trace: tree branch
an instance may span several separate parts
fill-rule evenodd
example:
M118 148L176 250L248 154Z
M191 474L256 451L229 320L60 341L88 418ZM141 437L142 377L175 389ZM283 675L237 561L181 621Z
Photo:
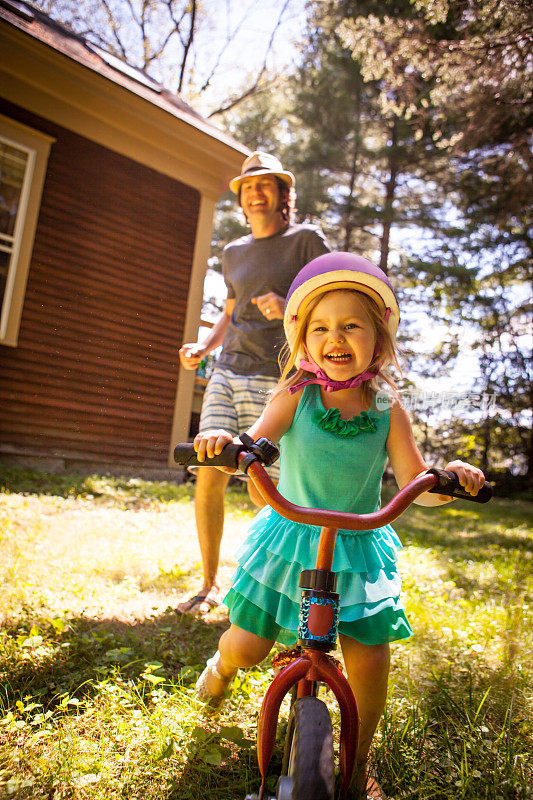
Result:
M210 73L199 91L202 92L208 88L224 54L231 43L232 42L244 23L248 18L251 12L251 9L259 4L262 0L255 0L252 6L249 7L233 31L228 28L226 36L226 41L224 45L220 50L215 63ZM229 18L229 8L227 8L227 15Z
M208 115L208 118L221 114L233 108L248 97L255 93L259 86L261 79L266 71L267 62L274 38L280 26L284 13L292 0L285 0L282 8L280 12L275 26L270 37L265 53L263 62L256 79L253 85L241 95L231 100L228 104L220 107Z
M103 6L107 14L111 31L121 54L125 61L127 58L127 51L120 38L118 32L116 22L111 9L107 1L108 0L101 0Z
M171 20L174 25L174 31L167 37L167 41L175 31L178 35L178 36L183 47L185 47L185 42L182 36L180 27L184 19L187 12L187 5L184 9L179 20L174 16L173 7L173 0L167 0L166 4L168 9L169 16Z
M184 53L180 70L180 76L178 86L178 93L181 93L183 85L185 73L187 58L194 39L197 4L196 0L192 0L191 17L188 40L184 47Z

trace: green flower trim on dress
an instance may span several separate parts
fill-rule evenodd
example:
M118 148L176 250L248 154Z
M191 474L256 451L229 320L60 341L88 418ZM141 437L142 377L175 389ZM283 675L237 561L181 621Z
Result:
M372 433L376 432L377 428L377 422L366 410L348 420L340 418L340 410L336 408L331 408L326 411L322 411L318 409L313 412L312 419L322 430L348 438L352 438L363 432Z

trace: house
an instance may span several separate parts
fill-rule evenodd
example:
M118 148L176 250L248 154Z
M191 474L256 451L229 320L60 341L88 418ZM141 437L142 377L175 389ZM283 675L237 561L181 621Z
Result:
M209 253L215 204L248 151L154 81L51 20L28 3L13 0L0 1L0 459L54 468L104 469L140 474L169 472L174 443L188 439L195 374L179 369L178 350L182 342L196 339L200 317L204 275Z

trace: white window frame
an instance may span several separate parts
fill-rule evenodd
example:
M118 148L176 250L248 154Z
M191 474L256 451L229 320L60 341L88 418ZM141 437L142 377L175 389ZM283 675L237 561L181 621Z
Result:
M13 243L0 315L0 345L17 346L20 323L33 246L50 148L55 139L4 116L0 115L0 140L27 153L28 157L13 236Z

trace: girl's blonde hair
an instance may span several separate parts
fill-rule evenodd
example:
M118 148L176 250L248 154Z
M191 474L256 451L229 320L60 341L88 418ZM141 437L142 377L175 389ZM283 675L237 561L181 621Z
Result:
M373 378L361 383L364 403L370 402L372 395L372 391L377 391L380 387L380 382L384 382L392 391L394 395L398 395L398 389L392 376L385 371L388 367L393 366L402 378L402 372L398 358L398 353L395 339L391 333L377 304L370 296L363 292L351 289L327 289L315 297L296 321L296 329L294 345L292 352L287 342L283 347L279 357L281 376L277 386L273 389L269 398L269 403L283 391L309 378L314 378L313 374L297 366L298 355L304 347L308 324L311 314L320 301L331 291L340 291L354 293L361 302L365 311L373 325L376 337L376 350L374 358L368 369L379 369L379 373Z

